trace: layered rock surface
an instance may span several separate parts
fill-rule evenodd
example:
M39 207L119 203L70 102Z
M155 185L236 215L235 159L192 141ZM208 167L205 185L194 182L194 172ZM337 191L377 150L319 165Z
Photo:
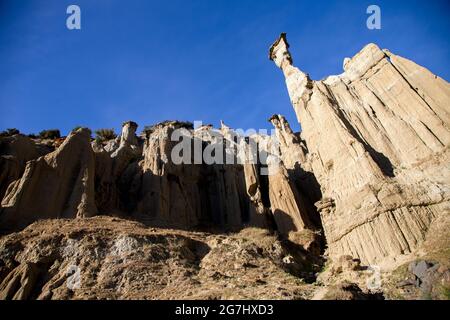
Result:
M190 122L166 121L144 129L141 135L136 136L137 122L126 121L118 138L107 141L93 140L89 129L79 128L50 147L38 140L19 135L0 138L0 228L5 234L44 219L69 218L78 220L44 221L2 238L0 254L0 297L10 299L37 298L92 298L255 297L280 298L284 295L294 298L311 298L317 288L301 285L291 287L283 293L274 287L277 280L287 284L288 273L310 280L321 263L317 259L325 248L330 261L340 261L339 256L348 256L348 261L394 267L417 251L432 232L448 239L448 232L439 227L450 215L450 84L427 70L371 43L351 59L345 59L343 73L320 81L312 81L307 74L293 66L286 37L283 33L270 50L270 57L283 72L294 110L302 127L301 134L293 132L283 115L273 115L270 119L276 132L271 136L255 134L243 137L222 122L220 130L207 125L195 129ZM75 293L64 288L65 271L71 263L82 266L96 276L89 279L87 287ZM270 235L261 238L266 246L257 246L253 240L259 233L231 236L223 232L237 232L247 227L256 227L268 230ZM168 263L180 267L176 277L183 286L174 286L172 280L163 272L156 277L145 269L157 270ZM333 284L345 296L365 296L352 284ZM276 276L260 279L254 265L265 265ZM81 219L95 215L104 215L139 221L142 225L112 218ZM186 229L189 231L165 232L147 227ZM242 280L251 290L234 291ZM192 232L192 230L215 231L224 236ZM256 144L258 154L244 148ZM129 267L128 262L140 269L134 273ZM230 280L237 282L233 288L227 286ZM233 263L241 266L230 272ZM248 276L236 275L244 269ZM186 289L186 295L180 295L180 288ZM230 249L232 260L226 260ZM275 247L271 248L266 242L273 242ZM111 276L123 272L122 277Z
M22 227L39 219L58 218L70 218L94 216L97 212L94 200L94 180L95 170L94 153L90 144L90 129L79 129L71 134L57 150L39 158L28 161L21 178L11 182L1 203L0 222L3 228Z
M259 135L249 138L239 136L231 129L223 124L219 131L208 126L194 129L189 122L167 121L147 128L139 138L135 135L137 124L133 122L124 122L121 135L110 141L91 140L88 129L80 129L71 133L56 150L42 157L28 161L21 177L7 181L8 189L3 199L0 218L2 229L13 229L22 227L37 220L51 218L70 218L91 216L97 214L113 215L135 219L152 226L173 227L184 229L201 228L216 228L220 230L238 230L245 226L256 226L270 229L274 228L287 237L290 233L317 229L319 225L309 216L316 214L311 202L299 191L282 163L265 164L266 171L272 170L274 174L269 177L263 175L262 161L250 161L249 151L243 147L248 146L248 140L254 141L254 145L271 143L272 137ZM276 148L273 155L266 145L262 152L275 158L279 152Z
M323 199L317 203L325 233L329 254L333 256L348 254L361 259L364 263L378 263L412 251L423 241L431 222L440 214L449 214L450 184L449 148L450 138L450 84L427 70L406 59L370 44L365 47L354 57L345 61L343 74L329 77L321 81L312 81L306 73L293 66L285 33L270 48L270 57L283 71L291 101L302 128L301 139L307 143L306 160L298 160L300 167L312 172L319 183ZM289 152L284 157L291 158Z
M51 147L36 144L32 139L20 134L7 137L0 137L0 166L1 170L0 175L0 199L2 199L6 192L7 188L11 182L20 178L25 168L26 162L46 154L51 151Z

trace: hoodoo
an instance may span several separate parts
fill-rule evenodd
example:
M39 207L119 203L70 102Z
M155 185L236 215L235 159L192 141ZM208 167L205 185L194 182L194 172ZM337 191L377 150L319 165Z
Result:
M329 77L321 81L312 81L305 72L294 66L286 36L283 32L270 49L269 57L283 72L292 105L302 128L301 138L307 147L305 157L301 151L297 159L298 165L303 171L312 173L320 185L322 200L316 203L325 233L328 251L331 256L350 255L367 263L391 262L403 254L411 253L426 238L428 228L438 216L449 214L450 180L449 144L450 140L450 84L411 61L379 48L374 44L366 45L354 58L344 61L344 71L341 75ZM283 157L292 159L287 148Z
M209 125L196 128L189 122L165 121L146 128L136 135L138 124L132 121L124 122L119 136L109 129L98 130L94 140L88 128L75 129L65 138L54 135L26 136L13 129L0 133L0 299L314 299L318 298L371 299L397 296L397 290L406 286L403 295L419 291L427 297L448 298L450 273L448 256L450 219L450 84L426 69L371 43L353 57L344 59L342 74L315 81L294 65L284 32L270 48L269 57L284 74L289 96L303 132L295 133L283 115L275 114L269 120L275 128L273 135L254 134L242 135L222 122L218 130ZM367 271L383 272L383 286L367 285ZM82 274L77 290L66 285L69 270L77 270ZM180 313L201 314L200 309L180 309ZM400 284L393 270L405 269Z

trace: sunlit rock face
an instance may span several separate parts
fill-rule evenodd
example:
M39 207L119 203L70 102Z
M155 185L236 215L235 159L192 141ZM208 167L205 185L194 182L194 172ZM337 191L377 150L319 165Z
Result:
M345 59L343 74L313 82L305 72L293 66L286 35L282 34L270 50L270 57L283 72L291 101L302 128L301 138L306 144L306 161L299 156L299 165L306 171L311 171L320 185L322 200L317 202L328 247L328 251L331 256L346 254L359 258L366 263L391 262L401 255L412 252L425 238L429 227L436 217L449 214L450 180L449 144L450 140L450 84L413 62L370 44L365 47L351 59Z
M83 128L71 133L58 149L41 157L28 161L20 178L10 183L1 203L1 210L0 221L3 229L21 227L40 219L88 217L96 214L94 182L95 167L94 154L90 144L90 130Z
M249 137L240 136L232 129L223 124L220 130L207 126L194 129L191 123L176 121L166 121L146 128L140 137L136 136L137 123L131 121L123 123L121 135L109 141L91 140L89 129L79 129L71 133L57 149L44 157L32 156L21 176L19 172L5 182L5 195L2 202L1 215L2 228L7 230L23 227L37 220L51 218L81 218L97 214L119 216L137 220L151 226L186 229L207 228L236 231L248 226L252 226L275 230L285 237L297 232L319 229L320 224L312 223L309 215L317 214L315 209L311 210L312 204L297 188L281 160L270 165L271 174L268 178L262 167L268 170L269 166L256 158L251 161L241 155L249 154L242 147L261 144L268 145L275 143L276 137L256 135ZM188 147L184 151L191 155L186 161L179 163L175 158L184 139ZM206 156L207 150L216 150L215 155L222 152L224 157L213 157L214 162L208 163ZM278 158L281 152L264 147L262 152L268 157ZM181 136L183 140L174 139L175 135ZM199 157L200 162L189 161Z
M148 226L194 230L235 231L251 226L273 231L282 239L294 241L298 250L320 255L326 249L330 257L347 255L360 259L363 263L393 265L415 251L427 236L435 221L449 214L450 190L450 86L446 81L408 60L369 44L353 57L344 59L342 74L315 81L294 65L286 35L282 34L270 49L269 56L283 72L291 102L302 129L302 133L294 133L283 115L272 115L269 120L274 126L274 135L253 134L243 137L222 122L221 128L215 129L210 125L194 128L190 122L166 121L147 127L137 136L138 124L132 121L123 123L120 135L107 141L92 138L89 128L76 129L67 137L43 141L18 135L0 137L0 230L16 230L42 219L68 218L72 219L104 215L136 220ZM192 161L178 163L174 156L180 155L179 140L173 138L174 132L186 140L189 146L182 154ZM252 160L241 147L248 144L258 146L258 156ZM205 155L222 156L222 161L206 161ZM29 265L23 265L17 274L32 270ZM201 162L195 161L199 150Z

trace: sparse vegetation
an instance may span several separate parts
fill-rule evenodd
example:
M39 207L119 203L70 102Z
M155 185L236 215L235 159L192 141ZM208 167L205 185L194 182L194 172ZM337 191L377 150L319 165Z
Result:
M105 142L116 138L117 136L114 131L113 129L100 129L95 131L96 137L95 139L100 142Z
M276 235L270 231L266 229L264 229L253 227L248 227L243 229L239 232L240 239L241 238L246 240L250 240L265 248L271 248L273 244L277 239Z
M44 130L39 133L39 138L44 139L56 139L61 137L60 130L56 129L50 129L48 130Z
M316 241L319 236L320 238L320 231L315 231L307 229L305 229L300 231L294 232L290 231L288 236L290 241L302 245Z
M14 128L9 128L4 131L0 132L0 137L5 137L12 136L16 134L18 134L21 132L18 129Z

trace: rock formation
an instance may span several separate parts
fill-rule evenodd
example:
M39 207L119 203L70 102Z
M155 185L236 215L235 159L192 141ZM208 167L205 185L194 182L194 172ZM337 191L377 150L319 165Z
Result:
M1 204L0 223L3 228L22 227L39 219L56 218L70 218L92 216L97 213L94 201L94 181L95 169L94 154L90 144L90 129L80 129L71 133L61 146L53 152L41 157L28 161L21 178L10 183Z
M76 220L61 219L35 222L20 233L7 235L0 239L0 299L184 299L248 299L256 297L270 299L306 299L314 293L314 286L301 281L292 281L294 276L304 277L313 266L306 254L290 246L266 230L251 228L229 236L199 232L150 228L138 222L103 216Z
M406 59L380 49L374 44L367 45L354 57L344 64L344 73L318 81L311 80L307 74L294 66L286 36L282 34L270 49L270 58L283 72L292 104L302 128L301 139L307 143L306 156L297 157L300 167L312 172L319 183L323 199L317 203L325 233L329 254L333 256L348 254L360 259L365 263L377 263L413 251L423 240L432 221L439 215L449 213L450 179L448 148L450 141L450 85L444 80Z
M20 134L16 134L8 137L0 137L0 166L1 170L0 175L0 199L2 199L6 192L6 190L10 183L19 178L22 174L27 161L34 159L51 151L50 148L44 145L37 145L32 139Z
M283 235L314 227L309 218L305 203L307 198L301 196L282 163L276 162L272 169L276 173L268 178L261 175L261 163L248 161L241 147L246 145L244 137L240 137L231 129L223 124L219 131L207 126L194 130L191 123L167 121L146 129L140 138L135 135L137 124L133 122L124 122L121 134L114 140L103 142L96 140L90 143L90 131L83 129L71 133L55 151L37 159L30 158L21 177L18 173L4 183L9 186L2 202L1 220L3 229L11 229L24 226L38 219L91 216L97 213L130 217L154 226L167 226L187 229L199 227L215 227L221 229L237 230L245 226L271 227L273 223ZM176 130L187 146L190 161L179 163L173 160L174 148L180 145L172 136ZM204 163L203 155L223 152L223 156L210 163ZM194 152L197 145L200 152L200 161L196 163ZM271 140L269 136L250 138L264 140Z
M189 122L166 121L147 127L137 136L138 123L130 121L123 123L121 133L115 140L92 139L90 129L76 129L67 137L42 140L15 134L0 137L0 230L6 235L0 238L0 299L92 298L256 297L280 297L284 295L274 288L279 280L285 283L289 273L308 281L318 281L331 288L326 292L311 285L288 286L285 295L294 298L379 298L380 294L361 290L367 277L361 265L379 265L388 270L414 258L420 252L433 252L439 263L425 262L431 271L418 277L426 282L426 292L439 292L432 282L441 281L449 274L441 254L428 248L448 248L450 207L450 84L408 60L370 43L352 58L345 58L343 74L315 81L294 65L285 33L270 48L269 56L284 74L289 95L302 129L302 133L294 133L283 115L275 114L269 120L275 128L275 135L252 134L244 136L223 123L218 130L209 125L196 128ZM75 293L65 288L66 268L77 264L89 272L87 285ZM184 294L176 293L167 274L151 275L148 270L159 270L172 261ZM233 281L245 283L253 291L223 289ZM328 258L329 270L316 277L324 261L322 257ZM205 283L213 289L203 294ZM169 232L158 228L176 228ZM24 231L12 233L29 225Z

